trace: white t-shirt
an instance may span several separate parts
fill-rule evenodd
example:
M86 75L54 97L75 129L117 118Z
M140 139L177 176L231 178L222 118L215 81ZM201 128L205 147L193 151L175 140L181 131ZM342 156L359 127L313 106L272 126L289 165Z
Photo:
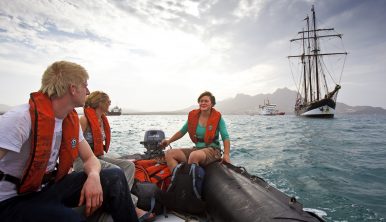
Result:
M26 163L29 157L30 150L31 124L31 120L29 110L29 104L25 104L16 107L4 114L0 116L0 147L8 151L2 159L0 159L0 170L6 174L12 175L16 177L21 178ZM57 162L62 136L62 124L63 120L55 118L55 126L51 154L46 171L49 172L53 170ZM10 198L17 195L16 187L15 184L5 181L0 181L0 201ZM79 142L84 140L83 134L80 127L79 134Z

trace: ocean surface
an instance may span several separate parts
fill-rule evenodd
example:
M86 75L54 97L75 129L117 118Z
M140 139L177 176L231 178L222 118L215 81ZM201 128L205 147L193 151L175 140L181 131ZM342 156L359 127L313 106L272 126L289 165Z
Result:
M290 196L294 196L307 208L315 209L328 221L386 221L386 116L368 115L338 115L333 119L316 119L300 118L292 115L272 116L224 115L231 139L231 162L235 165L243 166L252 174L260 176L273 186ZM109 116L112 130L112 140L111 151L122 155L145 152L145 148L140 143L144 138L145 131L151 129L162 129L169 138L186 122L187 115L123 115L121 116ZM181 139L172 144L173 148L193 146L187 134Z

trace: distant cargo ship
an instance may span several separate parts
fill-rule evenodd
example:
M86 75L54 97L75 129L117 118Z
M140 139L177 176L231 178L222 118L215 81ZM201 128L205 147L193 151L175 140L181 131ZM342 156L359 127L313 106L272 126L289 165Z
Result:
M264 105L260 105L259 107L260 111L259 114L262 115L285 115L285 112L279 112L276 107L276 104L271 104L267 98L267 101L264 101Z
M113 107L107 114L107 115L114 116L118 116L122 114L122 109L117 106Z

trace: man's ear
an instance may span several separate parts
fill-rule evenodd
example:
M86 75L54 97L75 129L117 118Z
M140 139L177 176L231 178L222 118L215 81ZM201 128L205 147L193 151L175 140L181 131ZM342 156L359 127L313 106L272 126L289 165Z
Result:
M76 86L72 84L71 84L69 88L69 92L71 96L72 94L72 97L75 93L75 90Z

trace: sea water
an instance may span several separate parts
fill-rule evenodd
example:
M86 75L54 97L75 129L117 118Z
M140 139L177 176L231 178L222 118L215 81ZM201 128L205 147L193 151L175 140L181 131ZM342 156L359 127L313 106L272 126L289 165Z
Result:
M249 173L257 175L263 178L270 184L290 196L295 196L304 207L317 210L328 221L386 221L386 116L370 115L336 115L334 119L316 119L302 118L292 115L270 116L224 115L231 140L231 162L235 165L245 166ZM144 138L145 131L151 129L162 129L167 137L171 137L176 131L180 129L187 119L187 115L123 115L121 116L109 116L112 132L112 138L111 151L121 155L137 153L141 153L146 150L140 143ZM183 138L173 143L171 148L188 147L193 145L186 134Z

